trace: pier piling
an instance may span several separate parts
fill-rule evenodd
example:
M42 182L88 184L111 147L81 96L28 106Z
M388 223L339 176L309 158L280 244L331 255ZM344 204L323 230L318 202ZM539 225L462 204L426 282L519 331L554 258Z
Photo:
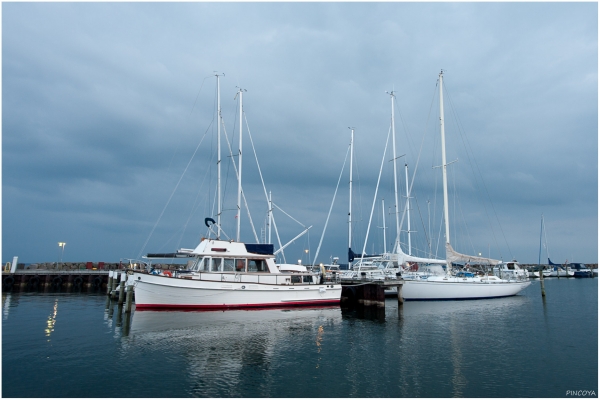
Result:
M133 284L128 281L127 282L127 292L126 299L125 312L130 314L131 310L132 303L133 297Z
M109 275L107 287L107 295L110 295L112 289L113 283L113 271L109 271Z
M119 294L118 303L120 307L122 306L124 301L125 287L127 280L127 275L126 271L121 273L120 282L120 287Z

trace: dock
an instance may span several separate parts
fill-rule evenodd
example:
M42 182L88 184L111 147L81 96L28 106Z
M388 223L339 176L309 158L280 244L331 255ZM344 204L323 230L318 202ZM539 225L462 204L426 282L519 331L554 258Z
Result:
M403 304L402 291L403 279L388 280L382 281L372 281L364 279L356 279L352 280L342 280L341 306L370 306L385 307L385 289L397 288L397 298L399 304Z

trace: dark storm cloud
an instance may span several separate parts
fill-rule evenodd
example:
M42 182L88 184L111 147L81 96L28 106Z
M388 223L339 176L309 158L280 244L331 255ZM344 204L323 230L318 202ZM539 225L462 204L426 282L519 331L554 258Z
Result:
M308 247L314 256L349 143L350 127L355 127L355 214L353 249L362 248L390 119L390 96L385 92L395 90L397 145L401 192L404 196L404 162L408 163L410 177L420 159L413 191L412 229L417 231L413 243L420 243L431 218L436 242L439 234L440 203L439 152L436 89L437 74L443 67L450 103L446 104L448 160L460 160L450 168L462 203L451 219L471 231L470 239L458 229L456 240L466 251L491 249L493 256L515 257L524 262L537 262L540 214L544 212L553 243L551 256L597 262L597 188L598 176L597 109L597 3L49 3L7 3L3 5L3 112L2 131L3 261L19 254L23 262L50 261L57 257L57 241L66 241L65 260L113 260L137 255L153 229L146 252L194 246L204 232L203 217L214 214L216 143L214 71L224 72L221 90L225 128L235 153L238 141L237 87L245 88L244 110L267 187L277 204L312 231L289 248L288 261L295 262ZM348 160L321 252L322 261L338 255L344 261L347 246ZM264 228L265 201L248 137L244 139L244 188L258 233ZM381 198L393 209L390 153L388 149L368 246L369 251L382 251ZM235 177L228 167L224 224L229 235L235 235ZM302 228L279 211L277 219L283 243L295 236ZM245 211L241 213L245 238L253 241ZM388 243L392 237L393 215L387 213ZM488 215L502 226L489 226ZM492 199L492 205L485 205L477 198Z

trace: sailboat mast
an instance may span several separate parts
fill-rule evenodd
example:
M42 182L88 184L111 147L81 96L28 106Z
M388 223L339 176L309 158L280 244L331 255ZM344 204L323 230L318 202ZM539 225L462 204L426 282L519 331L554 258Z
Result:
M243 95L243 89L240 88L239 93L239 119L240 128L239 135L239 147L238 170L238 187L237 206L238 210L237 217L237 234L236 239L239 243L240 240L241 220L241 203L242 181L242 123L243 122L242 118L243 110L242 112L243 103L242 99Z
M272 231L271 229L273 217L272 210L273 210L272 199L272 194L270 190L269 192L269 202L268 221L269 226L268 229L268 242L266 243L272 243L271 239L272 237Z
M394 111L394 103L395 93L393 90L390 94L391 98L391 102L392 110L391 114L392 134L393 163L393 175L394 179L395 199L395 205L396 227L396 238L394 248L395 246L394 252L399 250L395 247L400 245L399 241L400 229L399 212L398 189L397 179L396 152L395 128Z
M384 199L382 199L382 211L383 231L383 246L384 244L383 252L384 254L387 253L386 244L386 227L385 210Z
M543 213L541 216L541 220L540 239L539 255L538 260L538 267L541 263L541 258L542 246L542 242L543 226L544 222ZM542 273L541 269L540 271L540 275Z
M408 244L408 255L412 255L411 250L411 231L410 210L410 199L409 194L408 173L408 167L406 163L405 164L405 172L406 182L407 204L407 222Z
M218 155L217 168L217 239L220 239L221 231L221 135L220 131L221 121L220 89L219 74L216 74L217 82L217 124L218 128L217 137L217 151Z
M350 172L349 177L350 175L349 182L349 202L348 225L348 231L349 233L348 238L349 258L348 263L351 268L350 253L352 245L352 194L353 172L353 147L354 129L350 127L351 131L350 154Z
M441 141L442 153L442 166L443 184L444 206L444 216L445 228L446 244L450 243L449 215L448 198L447 175L446 150L445 145L444 115L443 100L443 70L439 75L440 114Z

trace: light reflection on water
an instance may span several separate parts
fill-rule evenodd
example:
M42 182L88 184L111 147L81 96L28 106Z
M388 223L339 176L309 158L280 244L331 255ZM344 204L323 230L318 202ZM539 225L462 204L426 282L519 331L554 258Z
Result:
M533 284L519 296L503 299L451 302L407 302L400 308L394 299L387 299L385 309L370 308L351 311L337 308L184 312L144 311L126 314L104 296L84 295L3 294L3 396L35 397L564 397L566 390L597 390L597 279L577 280L546 281L547 301L541 302L538 284ZM560 380L547 380L557 370L564 371L579 370L587 373L562 375ZM98 384L115 378L127 379L125 385ZM50 326L52 344L41 343ZM34 371L37 377L35 386L27 379ZM575 335L579 340L566 340Z

